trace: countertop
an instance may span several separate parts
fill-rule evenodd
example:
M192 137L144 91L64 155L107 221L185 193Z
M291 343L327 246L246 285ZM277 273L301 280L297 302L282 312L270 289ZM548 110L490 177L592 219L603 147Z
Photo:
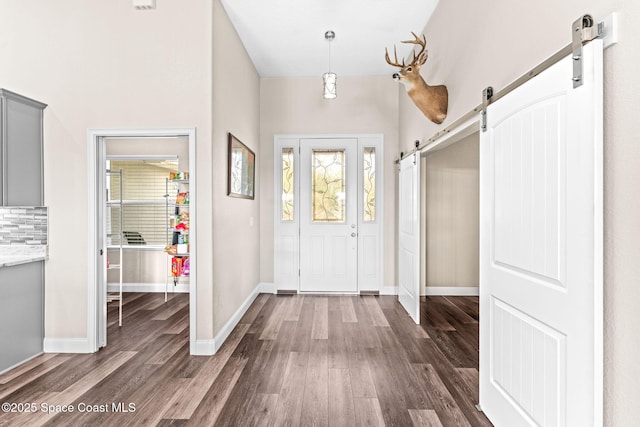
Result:
M0 268L23 264L31 262L41 261L48 259L48 245L0 245Z

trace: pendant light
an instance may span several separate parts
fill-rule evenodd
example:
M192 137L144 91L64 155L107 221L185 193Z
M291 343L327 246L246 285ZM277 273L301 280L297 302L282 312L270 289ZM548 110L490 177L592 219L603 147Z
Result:
M323 99L335 99L337 95L336 88L336 82L337 78L336 74L331 71L331 43L335 37L335 32L330 30L326 31L324 37L329 43L329 72L323 74Z

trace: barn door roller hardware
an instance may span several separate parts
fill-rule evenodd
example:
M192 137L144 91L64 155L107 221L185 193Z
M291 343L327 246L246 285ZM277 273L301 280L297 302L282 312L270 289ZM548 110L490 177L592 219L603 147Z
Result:
M493 96L493 86L489 86L484 89L482 95L482 99L484 107L481 112L481 128L482 132L486 132L487 128L486 106L488 105L490 101Z
M573 70L573 87L576 88L583 84L582 77L583 72L582 53L582 45L599 37L600 37L603 31L602 23L596 24L591 15L585 14L574 22L572 25L572 48Z

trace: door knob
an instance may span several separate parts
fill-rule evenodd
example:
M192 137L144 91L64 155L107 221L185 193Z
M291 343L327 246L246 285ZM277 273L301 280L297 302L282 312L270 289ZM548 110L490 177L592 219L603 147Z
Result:
M356 233L354 231L352 234L351 232L351 237L356 237Z
M356 228L356 224L351 224L351 228L354 229L352 228Z

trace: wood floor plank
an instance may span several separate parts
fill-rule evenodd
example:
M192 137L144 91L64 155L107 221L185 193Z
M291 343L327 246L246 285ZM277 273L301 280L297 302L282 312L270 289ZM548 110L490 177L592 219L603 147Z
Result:
M166 334L179 334L185 331L189 327L190 315L187 308L187 312L183 314L177 322L173 323L171 327L167 328L164 332Z
M312 341L312 332L314 319L315 303L314 297L310 297L303 296L295 299L301 300L302 309L296 323L295 330L290 350L297 352L308 352Z
M152 318L152 320L166 320L184 308L188 306L188 301L181 300L180 302L173 305L167 305L166 308L155 314Z
M281 390L280 390L273 421L272 425L278 426L287 425L295 426L300 425L304 388L308 359L308 353L303 353L291 352L288 359Z
M364 296L362 298L370 313L373 326L386 327L390 326L379 304L378 303L379 297L371 296Z
M259 381L257 392L267 394L278 394L281 390L286 370L290 352L292 345L292 337L296 328L296 322L283 322L278 336L269 354L269 358L267 364L269 368L265 370Z
M5 384L17 377L34 368L40 365L50 359L58 355L55 353L46 353L38 356L30 360L11 370L0 375L0 385Z
M204 364L198 374L181 392L177 393L163 413L163 418L168 419L189 419L230 358L238 344L249 328L249 324L239 324L234 330L220 350L216 355L209 358Z
M355 412L350 377L348 369L329 369L329 425L334 426L339 426L350 427L355 425Z
M260 336L260 340L275 340L277 336L283 321L289 305L290 297L281 297L276 300L277 302L272 314L267 321L265 326Z
M342 321L345 323L354 323L358 321L355 311L353 303L354 298L352 297L340 296L340 307L342 315Z
M183 336L178 339L173 339L170 343L166 344L163 348L154 353L152 357L147 360L146 364L157 364L161 365L165 363L189 341L189 336Z
M305 381L301 417L301 425L307 425L324 426L328 425L329 419L328 409L329 397L329 379L328 356L328 344L327 340L313 340L309 353L309 357Z
M15 370L20 374L13 375L8 379L6 383L0 386L0 400L5 399L17 390L28 385L28 384L55 369L55 368L71 359L71 356L65 357L59 356L53 358L41 360L34 368L32 364L30 369L25 371L21 370Z
M239 378L247 362L246 358L231 357L220 374L204 396L194 413L190 416L188 425L199 426L211 426L215 424L220 414Z
M328 312L328 324L327 328L329 368L345 369L349 367L349 355L350 349L346 341L344 324L342 321L342 314L340 310L333 310Z
M122 365L137 354L136 352L120 352L113 357L109 359L78 381L74 383L64 390L60 392L48 392L43 395L41 402L54 407L56 406L71 405L85 393L104 379ZM55 412L50 412L40 411L36 413L23 413L19 414L11 421L11 425L41 425L59 415Z
M413 422L413 427L443 427L443 426L438 417L436 411L432 410L423 410L409 409L409 413L411 418Z
M267 294L259 294L256 298L247 311L243 316L239 323L245 323L250 324L254 323L257 317L261 311L267 301L268 301L269 297Z
M303 305L304 297L295 297L291 296L289 299L289 303L286 314L284 318L285 321L299 321Z
M186 378L171 378L167 381L159 384L150 390L146 389L144 395L133 395L130 399L131 402L136 404L136 409L134 413L119 420L118 425L124 427L151 426L156 425L162 420L163 408L170 403L174 396L182 391L191 381ZM108 424L113 421L107 420Z
M444 425L459 426L470 426L470 424L465 415L464 415L437 373L431 364L427 364L423 365L417 364L415 365L417 377L425 382L431 389L435 397L432 401L438 417Z
M354 398L355 422L355 426L360 427L381 427L385 426L384 418L377 398Z
M312 339L328 339L328 317L329 313L328 308L328 297L319 297L315 299L314 312L312 330Z
M259 427L265 427L272 425L272 421L275 416L275 412L278 399L278 394L267 394L257 393L252 400L251 407L253 410L247 414L246 421L241 422L248 426ZM243 424L235 424L236 426Z
M352 393L354 398L377 398L376 388L372 377L369 363L366 357L361 353L350 353L349 362L349 372L351 379Z

